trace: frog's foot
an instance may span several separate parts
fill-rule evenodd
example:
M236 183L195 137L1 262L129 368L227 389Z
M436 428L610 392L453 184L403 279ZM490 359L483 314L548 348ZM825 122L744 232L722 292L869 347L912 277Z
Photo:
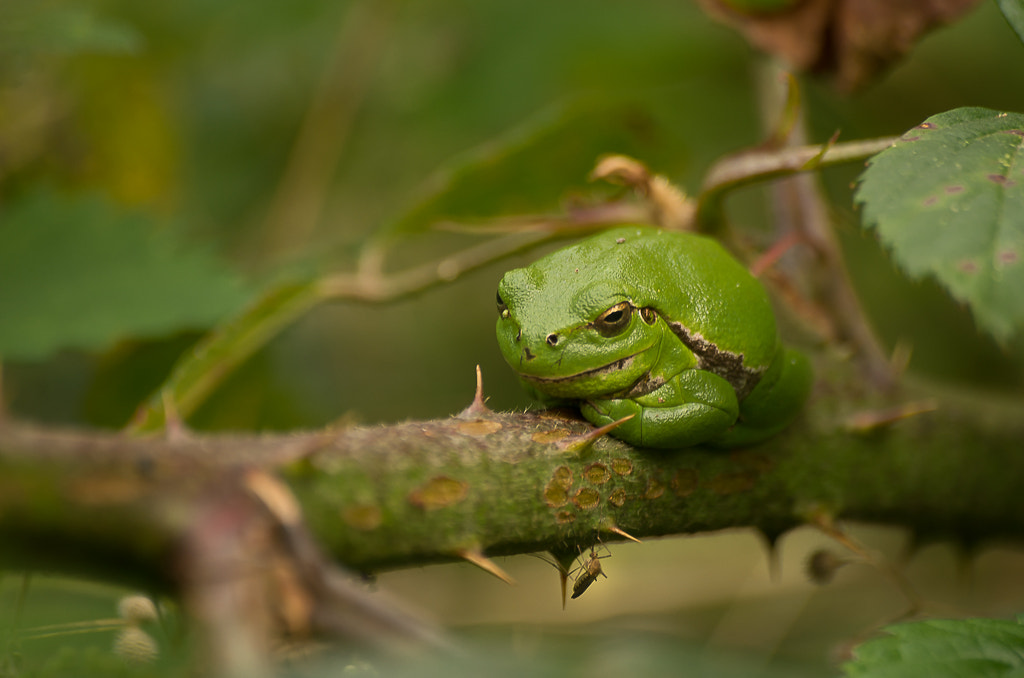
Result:
M628 399L587 401L581 403L581 411L584 417L595 425L604 426L631 414L635 416L612 430L610 434L634 446L652 448L681 448L696 445L712 438L733 424L736 418L735 412L702 403L687 403L672 407L647 407Z

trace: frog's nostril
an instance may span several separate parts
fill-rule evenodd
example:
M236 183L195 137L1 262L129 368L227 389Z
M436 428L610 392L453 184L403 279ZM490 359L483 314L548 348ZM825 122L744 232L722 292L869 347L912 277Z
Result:
M524 356L526 360L531 360L535 358L536 356L531 352L529 348L525 348L523 349L524 353Z
M553 333L546 336L546 343L550 346L556 346L559 340L558 334Z

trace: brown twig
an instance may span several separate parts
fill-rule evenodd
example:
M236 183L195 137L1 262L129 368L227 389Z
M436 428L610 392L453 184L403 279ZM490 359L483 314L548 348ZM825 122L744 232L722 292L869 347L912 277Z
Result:
M853 346L861 360L867 380L882 389L889 389L895 382L895 376L885 352L876 336L852 286L832 224L829 208L818 177L809 173L802 173L776 182L772 187L772 203L778 232L795 231L814 254L817 274L812 284L820 307L827 309L839 339L847 341ZM778 160L790 163L788 171L780 172L780 176L798 168L805 169L809 162L815 168L826 166L839 158L849 162L852 153L875 153L891 145L891 138L856 143L851 147L830 142L830 147L801 147L776 151ZM763 77L766 82L765 109L781 96L778 91L783 80L770 71ZM805 118L800 115L785 143L795 146L805 143L807 135ZM739 185L727 181L724 185Z

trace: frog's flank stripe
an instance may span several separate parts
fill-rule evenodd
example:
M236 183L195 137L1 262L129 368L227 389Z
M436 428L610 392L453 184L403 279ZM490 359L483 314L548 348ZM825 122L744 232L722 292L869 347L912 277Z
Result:
M666 320L671 330L697 357L699 368L716 374L727 380L733 387L740 401L750 393L760 380L764 370L747 367L743 363L743 355L723 350L697 333L692 333L680 323Z

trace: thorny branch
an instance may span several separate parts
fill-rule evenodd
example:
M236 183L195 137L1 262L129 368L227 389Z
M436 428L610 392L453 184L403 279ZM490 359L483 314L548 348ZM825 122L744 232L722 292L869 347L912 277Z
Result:
M985 401L974 394L951 395L928 389L939 414L908 407L904 417L865 418L864 411L891 411L893 400L878 396L868 401L849 387L848 365L818 364L822 380L804 417L791 430L757 447L730 453L692 449L673 452L636 450L614 439L586 440L587 424L550 413L503 414L488 411L479 401L455 418L372 427L273 435L182 435L143 438L103 432L55 430L6 420L0 428L0 566L20 569L44 567L141 583L178 592L194 616L206 625L220 664L252 670L251 657L265 657L268 636L318 634L399 642L439 642L436 632L368 594L335 567L334 560L358 573L462 559L502 574L490 557L547 550L559 557L602 541L753 527L771 543L785 531L803 523L851 519L905 525L921 540L950 536L970 546L989 539L1024 537L1024 512L1017 480L1023 473L1021 403Z

